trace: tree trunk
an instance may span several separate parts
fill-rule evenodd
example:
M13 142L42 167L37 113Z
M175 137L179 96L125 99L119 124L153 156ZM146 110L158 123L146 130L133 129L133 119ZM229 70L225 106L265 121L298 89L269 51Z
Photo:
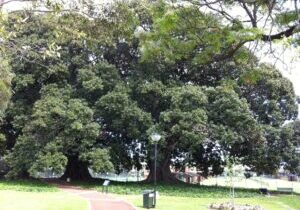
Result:
M30 179L31 178L29 172L25 171L23 171L19 173L17 177L19 179Z
M171 163L169 155L166 155L162 160L157 162L156 174L156 178L157 182L174 183L178 183L180 182L171 171L170 169L170 165ZM146 180L146 182L154 183L154 163L152 160L149 165L150 165L150 172Z
M70 178L72 180L91 180L92 178L92 177L89 172L87 164L79 160L78 157L69 157L65 172L61 178L61 179L65 180L68 178Z

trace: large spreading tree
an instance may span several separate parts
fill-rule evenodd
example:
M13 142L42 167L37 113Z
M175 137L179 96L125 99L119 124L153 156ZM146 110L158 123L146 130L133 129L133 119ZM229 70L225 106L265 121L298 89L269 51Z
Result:
M224 157L231 157L259 172L274 172L268 168L277 169L282 161L288 161L285 153L276 151L289 147L290 138L281 138L277 141L273 141L273 136L282 136L288 132L281 131L281 125L287 120L294 119L297 115L296 100L292 85L278 70L269 65L261 64L252 52L243 46L246 42L261 38L261 31L252 28L243 30L239 23L224 24L212 13L208 13L188 4L181 5L158 2L117 2L106 7L99 13L89 9L87 14L74 10L64 11L59 8L55 11L41 12L36 11L16 12L5 23L5 30L13 32L14 36L6 42L13 45L7 49L10 59L8 64L15 76L12 82L13 94L4 118L1 130L5 136L2 147L8 152L6 159L11 168L9 176L26 176L50 169L58 173L64 172L63 178L84 179L91 178L87 168L96 172L129 170L134 166L141 169L141 162L146 162L150 170L148 181L153 180L153 147L149 137L154 131L162 134L162 139L158 146L158 157L157 176L160 181L176 182L170 167L181 169L186 165L195 166L202 171L203 176L222 173L225 163ZM225 2L227 6L233 2ZM20 20L22 24L15 24Z
M25 13L20 16L29 15L29 20L19 32L16 39L20 45L27 46L28 51L23 53L22 60L18 55L11 62L13 71L16 75L13 80L12 86L14 93L7 111L6 123L3 129L7 136L7 147L13 145L12 152L6 157L11 169L9 176L24 176L33 175L37 172L49 169L61 173L66 167L65 176L76 179L85 179L90 178L88 166L96 172L112 170L112 165L109 159L108 151L103 148L101 141L101 127L94 115L93 107L95 98L111 89L113 82L118 80L115 67L103 62L94 61L91 56L96 56L96 51L91 52L89 48L89 42L82 40L80 36L76 37L66 34L58 39L59 28L68 23L71 28L77 20L83 28L90 24L88 20L80 17L68 15L62 17L33 15ZM36 48L40 51L45 50L54 39L61 49L55 55L36 52L29 49ZM92 43L97 46L97 41Z

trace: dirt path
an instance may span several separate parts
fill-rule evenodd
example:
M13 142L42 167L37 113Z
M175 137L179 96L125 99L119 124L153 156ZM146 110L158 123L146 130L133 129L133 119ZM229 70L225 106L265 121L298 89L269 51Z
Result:
M94 190L83 189L79 187L74 186L67 184L55 184L58 188L65 192L77 195L83 198L89 202L89 210L136 210L133 206L121 199L116 198L110 194L106 194L100 193Z

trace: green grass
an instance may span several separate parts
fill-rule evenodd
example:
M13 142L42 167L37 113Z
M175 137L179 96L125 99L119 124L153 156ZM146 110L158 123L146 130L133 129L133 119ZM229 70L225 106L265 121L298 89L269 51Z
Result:
M10 180L0 179L0 190L12 190L16 191L33 192L57 192L58 190L57 188L44 182L42 182L38 180Z
M228 187L203 186L184 184L184 183L173 185L160 183L158 186L159 196L157 210L180 210L184 209L193 210L207 210L209 205L212 203L219 203L231 201L230 195ZM241 204L261 205L263 207L267 210L281 210L285 209L290 210L300 210L300 195L282 195L274 194L270 197L266 197L259 195L258 190L250 189L236 189L236 195L235 202ZM140 210L142 210L142 191L146 189L153 189L153 184L126 182L128 183L111 182L109 189L109 192L115 194L131 203ZM102 182L98 181L91 183L75 183L83 187L94 189L101 191L102 189Z
M19 191L1 190L0 193L0 210L88 210L88 202L78 197L73 195L60 192L23 192Z
M284 203L284 204L289 206L295 209L300 210L300 196L298 195L296 196L281 196L276 198L277 201L278 199L278 202Z
M157 189L161 195L183 197L190 197L213 198L223 198L229 197L229 188L227 187L202 186L181 183L177 184L169 184L159 183ZM134 182L111 182L109 189L109 193L128 195L134 195L141 194L143 190L149 189L153 189L153 184L142 183ZM236 189L236 197L259 197L260 195L257 190L249 189ZM94 189L98 191L102 191L102 182L98 182L88 183L82 183L80 182L76 184L86 188Z
M60 191L55 187L43 182L36 180L0 180L0 210L88 210L88 205L87 201L75 195L65 193Z
M212 203L216 203L229 202L231 199L219 198L192 198L184 197L164 196L160 196L157 202L157 210L181 210L185 209L192 210L208 210L208 206ZM258 205L262 206L266 210L300 210L300 196L282 196L278 197L274 197L266 198L268 197L245 198L239 198L235 199L235 203L242 204ZM136 206L138 210L142 210L142 195L128 195L126 196L120 196L125 200Z
M295 192L300 193L300 182L291 182L287 180L281 179L276 179L264 177L259 177L255 176L248 179L245 179L245 177L234 177L234 183L236 187L251 188L257 188L255 189L262 188L267 188L270 190L276 191L278 187L288 187L293 188ZM220 186L229 186L230 182L228 177L222 177L218 176L220 177L210 177L202 182L205 185L214 186L217 184Z
M60 191L56 188L46 183L32 180L22 180L14 181L0 180L0 210L84 210L88 209L88 205L86 201L77 196L65 193ZM208 206L212 203L218 203L230 201L229 192L229 188L221 187L189 185L185 183L173 185L160 183L158 186L159 196L156 210L181 210L185 209L192 210L208 210ZM241 189L237 189L235 202L241 204L261 205L266 210L300 210L300 195L277 195L269 197L264 197L257 193L257 190ZM117 194L116 197L120 197L136 206L138 210L142 210L142 191L146 189L152 189L154 185L143 183L127 183L111 182L109 192ZM81 186L102 191L102 181L96 181L91 183L73 183Z

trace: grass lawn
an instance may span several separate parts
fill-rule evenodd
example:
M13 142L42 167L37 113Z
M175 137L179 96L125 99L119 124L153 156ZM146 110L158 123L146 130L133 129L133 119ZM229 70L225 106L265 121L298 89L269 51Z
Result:
M157 202L157 210L184 210L182 209L191 210L208 210L208 205L212 203L218 203L230 201L230 199L218 198L217 199L213 198L194 198L184 197L164 196L160 196ZM281 196L279 197L272 197L268 198L264 197L248 198L239 198L235 199L235 202L241 204L246 204L259 205L263 207L267 210L300 210L300 196ZM138 210L142 210L142 203L143 203L141 195L127 195L125 196L121 196L122 198L137 207Z
M191 185L182 183L174 185L166 184L158 184L158 190L160 195L158 201L157 210L181 210L185 209L190 210L207 210L209 205L212 203L218 203L231 201L229 194L229 188L225 187ZM267 210L300 210L300 195L274 195L270 197L261 196L258 192L258 190L250 189L236 189L236 196L235 203L245 204L260 205ZM143 201L142 198L142 191L146 189L153 189L153 185L151 184L131 182L124 183L116 182L111 182L109 189L110 193L118 194L118 196L131 203L139 209L143 209L142 206ZM99 182L87 183L75 183L83 187L94 189L101 191L102 189L102 182L98 181Z
M300 181L296 182L292 182L285 180L281 179L277 179L264 177L259 177L255 176L248 179L245 179L245 177L234 177L234 182L235 186L239 187L250 188L257 188L255 189L262 188L266 188L270 190L277 190L278 187L286 187L293 188L295 192L300 193ZM230 186L229 177L220 176L218 177L211 177L207 179L206 179L202 182L204 185L215 186L216 184L219 186Z
M184 183L172 184L159 183L157 189L160 194L168 196L189 197L212 198L221 198L228 197L229 188L227 187L203 186L187 184ZM140 182L111 182L109 188L109 192L114 194L131 195L140 195L144 190L149 189L153 189L153 184L149 184ZM235 191L237 197L249 197L260 196L258 190L250 189L236 189ZM98 191L102 191L102 181L98 181L96 182L92 182L86 183L82 182L74 183L80 186L86 188L94 189Z
M14 191L31 192L58 192L59 190L55 187L44 182L42 182L38 180L8 180L0 179L0 190L10 190Z
M36 181L6 181L0 180L0 210L84 210L88 209L88 202L74 195L71 195L60 191L54 187L44 183Z
M76 196L71 195L61 192L23 192L19 191L1 190L0 193L0 210L88 210L87 202L80 198Z
M88 209L88 205L86 201L74 195L67 194L48 184L38 181L6 181L0 180L0 210L84 210ZM212 203L218 203L230 201L229 194L229 189L224 187L202 186L183 184L169 185L171 184L159 184L158 189L160 195L157 204L157 210L208 210L208 206ZM269 197L264 197L257 193L257 190L241 189L237 189L235 203L246 204L259 205L263 207L267 210L300 210L300 195L277 195ZM109 188L109 192L114 193L116 197L120 197L136 206L138 210L142 210L142 191L146 189L152 189L153 184L137 183L124 183L112 182ZM96 181L91 183L72 183L84 187L102 191L102 181Z

